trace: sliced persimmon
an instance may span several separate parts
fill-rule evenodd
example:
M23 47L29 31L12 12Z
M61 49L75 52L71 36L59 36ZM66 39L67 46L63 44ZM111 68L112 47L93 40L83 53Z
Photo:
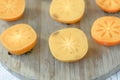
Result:
M116 12L120 11L120 0L96 0L96 2L100 8L107 12L113 13Z
M104 16L106 17L102 17L96 20L93 25L91 31L92 37L99 43L103 45L110 46L116 45L120 43L120 18L115 17L111 16Z
M13 21L18 19L23 15L25 7L25 0L0 0L0 19L2 19L8 21Z
M29 51L35 46L37 38L36 32L32 29L33 28L26 24L18 24L16 25L15 25L5 30L1 35L1 42L6 49L12 54L19 55L23 54Z
M83 58L86 54L88 50L88 43L87 38L84 32L78 29L74 28L67 28L65 29L59 30L51 34L51 36L49 38L49 44L52 55L57 59L64 62L70 62L77 61Z
M85 9L85 4L84 0L52 0L52 2L50 8L50 14L52 18L60 22L70 24L75 23L79 21L80 21L80 20L82 17L84 13Z

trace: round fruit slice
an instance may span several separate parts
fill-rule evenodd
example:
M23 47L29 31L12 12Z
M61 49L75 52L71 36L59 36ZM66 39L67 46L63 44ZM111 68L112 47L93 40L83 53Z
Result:
M120 11L120 0L96 0L96 2L100 8L107 12L113 13L116 12Z
M99 43L104 45L109 46L115 45L120 43L120 18L109 16L105 16L107 17L102 17L96 20L93 25L91 31L92 37Z
M88 43L87 38L85 34L85 33L78 29L74 28L68 28L66 29L60 30L56 32L52 33L49 39L49 44L52 55L57 59L61 61L68 62L78 61L79 60L83 58L86 54L88 50Z
M10 53L13 54L18 55L23 54L29 51L35 46L37 38L36 32L32 29L33 28L26 24L18 24L16 25L15 25L5 30L1 35L1 42L5 48L7 48Z
M80 20L82 17L84 13L85 7L85 5L84 0L52 0L52 2L50 8L50 14L52 18L60 22L69 24L76 23L76 22L80 21Z
M25 0L0 0L0 19L2 19L8 21L13 21L18 19L23 15L25 7Z

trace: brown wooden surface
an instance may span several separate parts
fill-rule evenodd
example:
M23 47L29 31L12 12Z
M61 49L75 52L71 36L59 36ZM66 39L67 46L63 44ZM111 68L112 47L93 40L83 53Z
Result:
M84 16L81 21L81 22L71 25L67 25L59 23L51 19L49 15L49 6L52 0L26 0L26 8L24 16L19 20L14 22L6 22L1 20L0 23L0 33L4 30L12 25L19 23L26 23L30 25L36 30L38 37L37 45L36 46L31 53L20 56L8 55L8 53L1 44L0 47L0 60L11 72L20 77L21 75L22 80L32 79L33 80L88 80L97 79L102 80L120 69L120 45L119 45L112 47L105 47L97 44L92 38L90 34L90 30L93 23L96 19L102 16L111 15L120 17L120 13L113 14L109 14L104 12L96 5L95 0L85 0L86 6L86 8ZM63 28L67 28L68 27L74 27L82 29L87 35L89 40L89 50L85 58L80 61L73 63L66 63L60 62L53 58L50 52L48 44L48 39L50 34L55 31ZM23 79L23 78L27 78L28 79Z

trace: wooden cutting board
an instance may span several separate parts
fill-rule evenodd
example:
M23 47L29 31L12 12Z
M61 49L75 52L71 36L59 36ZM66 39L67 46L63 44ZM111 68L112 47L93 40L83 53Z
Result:
M86 6L86 8L84 16L81 21L81 22L71 25L62 24L55 21L50 18L49 11L49 7L52 0L26 0L26 8L24 16L19 20L15 22L6 22L1 20L0 23L0 33L4 31L4 30L12 25L19 23L26 23L32 26L36 30L38 37L37 44L35 48L30 53L20 56L8 55L8 53L5 48L1 45L0 46L0 60L3 64L3 65L7 67L8 70L17 76L21 78L21 80L94 80L103 80L120 69L120 45L115 46L111 47L105 47L98 44L93 40L90 34L91 27L94 21L99 17L109 15L116 16L120 17L120 13L113 14L109 14L104 12L96 5L95 0L85 0ZM72 63L68 63L60 62L53 58L53 57L50 52L48 44L48 39L51 33L55 31L61 29L66 28L68 27L74 27L82 29L87 35L89 40L89 50L85 58L80 61Z

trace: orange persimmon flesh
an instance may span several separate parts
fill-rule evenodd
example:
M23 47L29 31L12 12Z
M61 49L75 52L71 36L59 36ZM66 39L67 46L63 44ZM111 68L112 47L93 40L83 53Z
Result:
M96 2L101 9L105 11L110 13L114 13L120 11L120 0L96 0Z
M88 50L88 40L84 32L79 29L73 28L68 28L60 30L59 30L51 34L51 36L49 38L49 44L52 55L58 60L65 62L72 62L77 61L83 58L86 54Z
M111 16L107 16L99 18L94 22L94 23L92 27L91 32L92 36L95 40L97 42L100 44L107 46L111 46L116 45L120 43L120 18L115 17Z
M15 25L7 29L2 33L0 38L1 42L6 49L12 54L19 55L23 54L29 51L35 46L37 38L36 32L32 29L33 28L26 24L18 24L16 25Z
M63 23L72 24L77 22L80 21L80 20L82 17L84 13L85 9L85 4L84 0L52 0L52 2L50 6L50 16L55 20Z
M21 18L24 12L25 6L25 0L0 0L0 19L2 19L8 21L13 21L18 19Z

